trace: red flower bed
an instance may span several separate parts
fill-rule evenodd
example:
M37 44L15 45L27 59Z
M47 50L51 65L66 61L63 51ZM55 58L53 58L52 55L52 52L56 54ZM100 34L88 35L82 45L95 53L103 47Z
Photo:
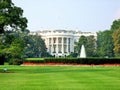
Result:
M45 63L41 64L43 63L35 63L29 62L25 62L21 65L26 66L30 66L28 65L33 66L31 65L35 66L33 65L40 66L46 66L44 65L48 66L46 65L51 66L57 66L55 65L60 66L58 65L62 66L60 65L67 66L73 66L71 65L80 66L120 66L120 64L102 64L98 65L90 64L72 64L58 63L50 63L52 62Z

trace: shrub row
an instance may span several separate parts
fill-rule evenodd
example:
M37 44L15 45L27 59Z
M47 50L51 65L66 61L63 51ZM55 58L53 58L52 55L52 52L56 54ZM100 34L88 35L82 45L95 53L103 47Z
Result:
M118 58L46 58L42 60L41 59L39 60L40 59L36 60L32 59L34 60L25 60L24 62L38 63L56 63L69 64L96 64L94 65L103 64L120 64L120 59Z
M9 65L21 65L23 62L23 60L18 58L11 58L9 61Z

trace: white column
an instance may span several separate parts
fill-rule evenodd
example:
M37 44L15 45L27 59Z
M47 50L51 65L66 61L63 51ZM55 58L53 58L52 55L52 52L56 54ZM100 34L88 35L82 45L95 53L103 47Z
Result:
M72 39L68 38L69 43L68 46L68 51L70 54L70 48L71 40Z
M58 55L58 37L56 37L56 52Z
M47 38L47 46L46 44L47 48L47 52L49 52L49 38Z
M62 47L62 54L64 54L64 37L62 37L62 45L61 43Z
M68 54L68 38L66 38L67 42L66 46L67 50L66 50Z
M53 54L53 36L51 39L51 51Z
M49 51L51 54L51 38L47 38L49 39Z
M72 37L71 42L70 46L71 50L70 52L74 52L74 39Z

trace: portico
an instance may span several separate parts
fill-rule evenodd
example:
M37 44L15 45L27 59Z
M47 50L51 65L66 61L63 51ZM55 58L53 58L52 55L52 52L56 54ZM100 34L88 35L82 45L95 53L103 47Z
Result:
M49 52L52 56L59 57L65 57L69 55L70 55L71 52L75 52L74 51L75 42L78 42L80 37L83 36L89 36L91 35L95 37L96 40L97 36L97 33L87 32L83 32L76 30L45 30L41 31L33 32L30 34L37 34L41 36L45 42L47 48L47 52Z
M74 50L75 49L69 48L73 46L71 46L72 44L71 43L73 42L71 38L66 37L62 36L56 36L52 37L48 37L47 39L49 43L47 47L50 47L48 48L48 52L49 52L54 56L59 57L57 56L62 57L64 57L70 54L70 52L74 52Z

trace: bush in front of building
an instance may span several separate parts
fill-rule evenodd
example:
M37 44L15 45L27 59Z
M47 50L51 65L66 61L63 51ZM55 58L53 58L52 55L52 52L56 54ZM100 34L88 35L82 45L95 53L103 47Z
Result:
M54 63L59 64L87 64L91 65L92 64L96 65L103 64L120 64L120 59L118 58L48 58L40 59L42 58L34 59L34 58L30 60L25 60L24 62L39 63L44 64L48 63L52 63L56 64Z
M56 63L69 64L75 64L76 63L77 65L77 58L45 58L45 63Z
M23 60L18 58L11 58L9 61L9 65L21 65L23 62Z
M45 63L45 62L44 58L27 58L22 62L34 63Z
M72 52L71 51L70 55L66 56L69 57L77 57L78 55L78 53Z

